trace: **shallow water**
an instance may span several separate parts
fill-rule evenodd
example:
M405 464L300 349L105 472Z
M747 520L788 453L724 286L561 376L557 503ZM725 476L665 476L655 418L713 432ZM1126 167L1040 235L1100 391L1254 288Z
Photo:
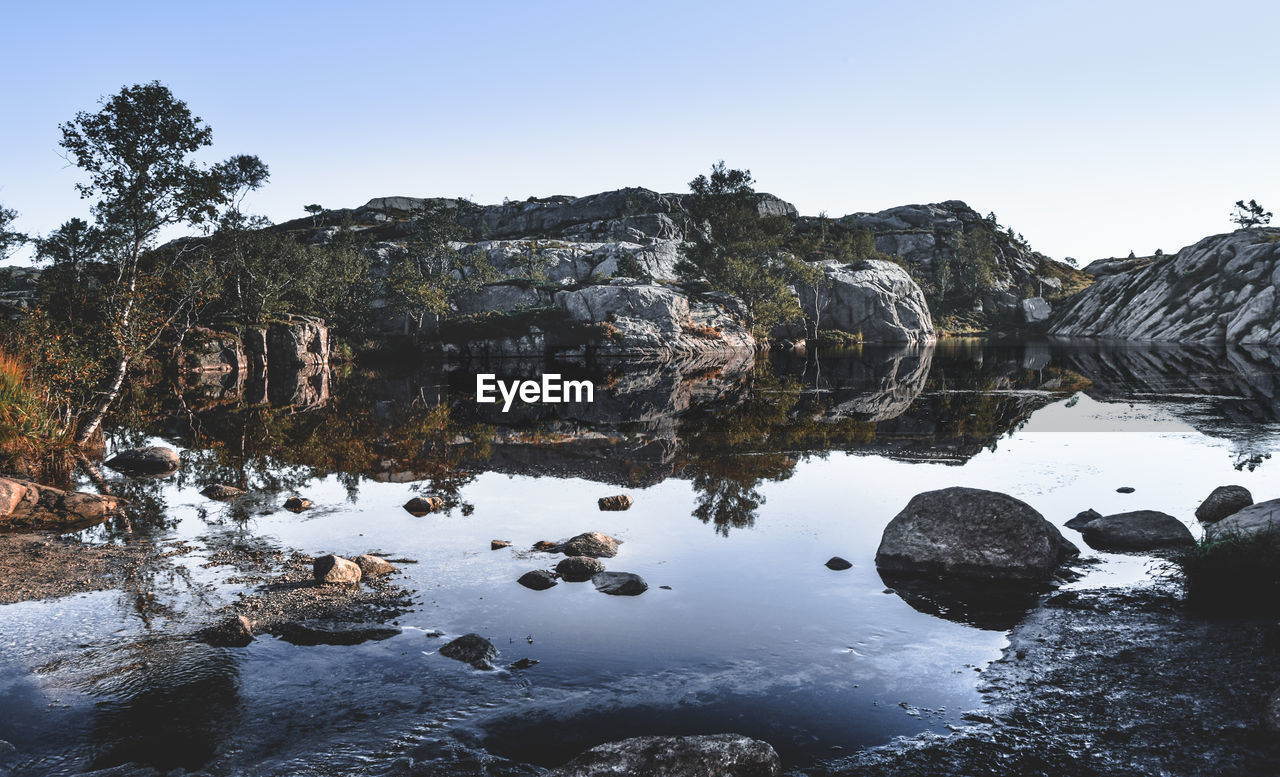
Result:
M70 774L129 761L231 774L377 772L405 756L432 773L483 752L536 765L556 765L595 743L642 734L734 731L768 740L793 767L908 734L962 723L961 714L981 706L981 668L998 656L1015 613L990 613L887 588L872 563L882 528L917 492L956 485L1002 490L1026 501L1059 526L1081 510L1157 509L1194 524L1193 509L1217 485L1239 482L1259 500L1280 497L1268 458L1280 434L1276 354L968 342L919 351L882 350L729 364L555 366L558 371L595 376L601 387L595 405L519 408L507 415L470 401L474 368L423 363L410 370L361 370L300 381L289 406L244 405L245 386L215 383L170 393L155 387L137 392L118 445L150 439L184 448L184 470L173 479L140 483L111 476L140 505L126 529L119 521L82 532L85 542L118 542L143 537L186 546L127 590L0 606L0 738L15 745L14 774ZM401 635L364 645L299 647L266 636L244 649L218 649L167 637L247 588L229 567L202 567L213 551L233 545L351 555L375 550L397 560L419 605L401 619ZM606 597L585 582L534 593L514 583L523 572L555 563L523 548L597 529L624 541L609 569L639 573L651 586L641 597ZM1071 588L1143 583L1162 572L1154 559L1093 553ZM522 657L539 661L531 669L479 672L435 652L449 639L473 631L494 642L503 668ZM231 507L199 496L199 488L216 481L248 485L253 497ZM418 492L443 495L449 511L415 518L400 506ZM594 500L616 492L636 498L629 512L599 512ZM295 490L317 506L299 516L276 507ZM494 368L502 375L532 375L548 365L511 363ZM835 554L855 565L840 573L822 565ZM514 547L489 551L490 539L510 540Z

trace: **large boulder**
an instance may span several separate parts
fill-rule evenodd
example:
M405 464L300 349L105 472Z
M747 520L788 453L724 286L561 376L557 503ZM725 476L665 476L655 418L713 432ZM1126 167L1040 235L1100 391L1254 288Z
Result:
M486 670L494 669L493 661L497 659L499 653L490 641L479 635L472 633L461 636L441 647L439 651L443 656L469 664L477 669Z
M1022 300L1020 304L1021 308L1022 320L1028 324L1037 324L1048 320L1052 313L1052 306L1042 297L1037 296Z
M0 530L64 530L100 523L121 509L126 501L115 496L61 490L29 481L0 477Z
M180 455L173 449L161 446L152 446L143 448L121 450L104 463L109 467L129 475L158 476L168 475L177 471L181 464Z
M1078 549L1063 537L1059 530L1032 507L1010 495L973 488L954 487L919 494L886 526L876 557L876 565L882 572L936 575L983 580L1037 583L1052 580L1062 563L1079 554Z
M1195 511L1195 516L1201 523L1208 524L1217 522L1237 513L1247 507L1251 506L1254 502L1251 492L1246 487L1235 485L1227 485L1216 488L1201 504Z
M285 367L313 367L327 364L329 359L329 332L323 321L314 317L290 315L282 319L270 322L266 333L267 363L272 366Z
M1158 257L1148 264L1135 264L1132 268L1099 277L1095 283L1057 309L1048 332L1055 335L1160 342L1280 345L1280 241L1280 229L1243 229L1232 233L1208 237L1174 255Z
M238 372L247 370L249 366L244 346L239 335L234 332L222 332L195 326L184 339L181 366L187 372Z
M1090 521L1080 529L1083 540L1095 550L1123 552L1139 552L1185 548L1194 545L1194 538L1189 529L1175 517L1158 511L1140 510L1106 516Z
M313 564L313 574L317 583L332 585L356 585L360 583L363 575L361 567L351 560L332 554L315 557Z
M573 322L598 328L604 333L598 340L595 351L602 355L656 356L666 358L755 348L755 341L747 328L737 300L723 295L706 295L695 299L679 289L654 283L620 281L605 285L596 285L570 291L556 292L554 303Z
M608 777L625 775L629 777L776 777L782 773L780 760L775 750L767 743L736 734L718 734L699 736L647 736L599 745L588 750L560 768L551 770L544 777Z
M935 341L935 334L928 306L921 289L902 267L888 261L871 260L844 265L826 264L823 269L829 289L818 289L816 297L812 287L799 288L798 293L802 308L809 319L818 321L819 328L838 330L861 336L865 342L896 344L927 344Z
M1280 545L1280 499L1259 502L1205 528L1208 541L1220 541L1237 538L1271 537Z
M648 590L648 584L642 577L634 573L622 572L609 572L605 571L593 576L591 581L597 590L606 594L618 596L638 596Z

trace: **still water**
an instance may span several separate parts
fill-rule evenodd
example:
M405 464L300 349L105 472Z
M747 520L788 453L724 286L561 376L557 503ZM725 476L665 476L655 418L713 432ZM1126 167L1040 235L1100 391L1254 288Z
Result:
M982 705L982 668L998 656L1017 613L995 616L889 588L872 563L882 529L915 493L959 484L1008 492L1060 525L1080 511L1163 510L1195 526L1193 509L1218 484L1244 484L1258 500L1280 497L1269 456L1280 437L1280 354L1125 348L1073 344L952 342L935 348L735 359L727 363L411 365L272 378L266 389L220 377L182 386L138 386L113 442L120 447L151 441L183 450L183 471L161 482L106 477L136 504L130 517L80 533L87 543L153 542L164 551L119 590L0 606L0 738L17 748L0 772L58 775L129 763L233 775L380 773L412 763L421 774L516 774L560 763L595 743L644 734L737 732L769 741L790 769L925 730L945 731ZM394 638L352 646L296 646L265 635L245 648L213 648L186 637L205 616L255 586L233 567L208 563L228 547L347 555L375 552L397 560L416 603ZM529 546L595 529L624 541L608 569L639 573L651 587L640 597L605 596L585 582L534 592L515 583L520 574L555 563ZM501 408L473 403L474 373L481 370L514 379L552 370L597 381L594 404ZM1091 560L1070 587L1146 584L1163 571L1157 559L1095 553L1064 529ZM447 640L474 631L499 648L498 671L480 672L436 652ZM447 511L415 518L400 506L419 493L443 496ZM198 494L212 481L242 485L251 495L231 505ZM635 498L627 512L599 512L595 499L618 492ZM293 492L312 499L316 508L298 515L278 507ZM823 566L835 554L854 563L839 573ZM493 538L514 544L491 552ZM539 663L512 671L519 658Z

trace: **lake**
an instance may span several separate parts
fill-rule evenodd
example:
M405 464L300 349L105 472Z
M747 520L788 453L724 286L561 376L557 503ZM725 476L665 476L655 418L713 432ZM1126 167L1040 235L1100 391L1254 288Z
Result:
M1162 510L1183 519L1199 536L1193 510L1214 487L1232 482L1248 487L1258 501L1280 497L1270 456L1280 438L1280 353L963 339L916 350L882 348L658 364L507 361L480 365L417 360L269 377L264 387L217 374L177 386L161 381L135 385L108 446L160 443L183 451L183 470L167 480L131 480L105 470L106 482L134 503L128 516L79 533L85 544L149 541L158 549L119 589L0 606L0 737L18 749L4 767L16 774L68 775L129 762L223 774L377 774L410 767L422 774L521 774L561 763L594 744L642 734L736 732L769 741L792 769L925 730L944 732L983 706L982 669L998 656L1025 602L973 602L883 581L873 561L883 527L918 492L960 485L1007 492L1060 526L1080 511ZM218 559L228 549L267 554L377 553L395 560L414 602L395 637L361 644L300 646L264 635L245 648L215 648L186 637L211 612L255 588L252 576ZM623 541L608 569L641 574L650 587L640 596L606 596L587 582L529 591L516 578L556 562L529 547L594 529ZM503 407L474 402L475 373L515 379L553 372L596 383L594 403ZM1147 584L1164 573L1158 559L1092 552L1064 528L1088 561L1067 588ZM469 632L487 637L500 652L497 671L479 671L438 653L446 641ZM228 505L199 495L215 481L248 488L249 495ZM401 506L414 495L441 496L444 511L415 517ZM595 500L621 492L636 500L626 512L600 512ZM296 492L316 505L299 515L280 508ZM834 555L853 563L842 572L823 566Z

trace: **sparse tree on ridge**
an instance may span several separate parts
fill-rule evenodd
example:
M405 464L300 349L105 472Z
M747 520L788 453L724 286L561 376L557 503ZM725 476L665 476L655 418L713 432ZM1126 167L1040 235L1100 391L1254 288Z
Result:
M1273 214L1262 207L1252 198L1247 203L1242 200L1236 202L1230 220L1245 229L1268 225L1272 218Z
M0 205L0 259L8 258L15 250L30 240L28 236L11 228L18 215L17 211Z

